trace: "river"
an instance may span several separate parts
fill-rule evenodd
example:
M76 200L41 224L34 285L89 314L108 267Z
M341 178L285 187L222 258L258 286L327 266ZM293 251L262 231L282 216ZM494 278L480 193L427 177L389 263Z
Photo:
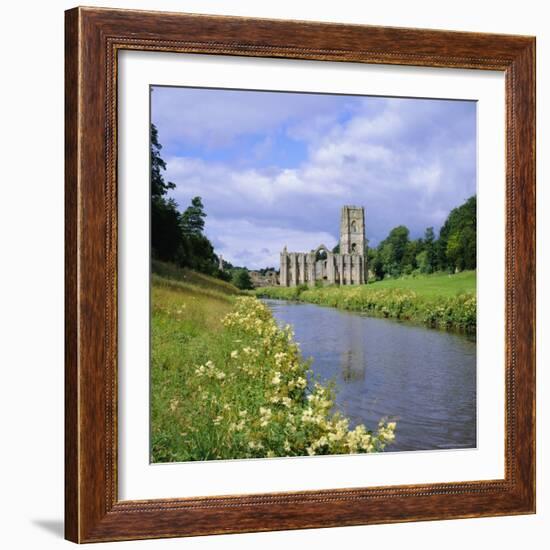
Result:
M357 313L309 304L266 299L265 303L269 306L280 325L291 324L304 358L313 358L312 371L323 381L334 380L337 388L336 408L350 419L352 426L363 423L371 430L382 417L397 421L396 440L386 451L401 451L470 448L476 447L476 341L463 335L435 330L391 320L370 317Z

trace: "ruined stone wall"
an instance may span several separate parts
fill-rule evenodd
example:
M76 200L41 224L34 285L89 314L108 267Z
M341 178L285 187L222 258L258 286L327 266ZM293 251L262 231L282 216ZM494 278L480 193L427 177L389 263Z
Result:
M289 287L305 284L312 286L318 281L324 284L335 284L344 285L363 284L366 280L366 268L363 254L341 254L328 252L326 259L316 259L315 253L285 252L284 250L281 254L281 265L279 277L279 285Z
M367 279L367 268L365 260L365 228L364 207L344 206L341 211L340 234L340 249L338 254L330 251L323 245L307 253L301 252L288 252L286 246L280 254L280 261L279 284L286 287L307 284L313 287L318 280L323 284L334 284L345 285L364 284ZM319 257L322 252L324 257Z

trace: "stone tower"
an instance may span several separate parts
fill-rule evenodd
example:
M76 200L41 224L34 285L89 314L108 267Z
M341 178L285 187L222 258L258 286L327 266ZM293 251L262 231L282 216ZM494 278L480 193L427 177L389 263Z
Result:
M341 212L340 235L340 254L358 254L363 255L365 250L365 216L363 207L351 206L343 206Z
M305 284L313 287L318 283L332 285L358 285L366 283L367 267L365 251L366 238L365 233L365 216L363 207L351 206L343 206L341 213L340 236L340 249L338 253L332 252L322 244L309 252L289 252L285 246L280 255L279 285L285 287L292 287ZM323 255L318 254L322 251Z

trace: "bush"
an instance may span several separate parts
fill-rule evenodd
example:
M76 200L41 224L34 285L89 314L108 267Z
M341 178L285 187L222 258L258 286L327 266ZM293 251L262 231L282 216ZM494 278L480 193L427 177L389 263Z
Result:
M302 301L327 306L366 313L371 315L419 322L433 328L462 331L468 333L476 333L476 298L474 293L464 293L453 296L422 296L410 289L379 289L372 285L361 286L328 286L302 289L301 287L269 287L258 289L255 294L259 297Z
M239 269L233 273L231 281L233 285L242 290L250 290L254 288L248 270L244 269Z

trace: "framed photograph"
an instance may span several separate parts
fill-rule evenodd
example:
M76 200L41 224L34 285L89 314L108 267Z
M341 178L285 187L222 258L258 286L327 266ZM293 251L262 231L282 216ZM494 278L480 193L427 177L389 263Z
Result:
M534 37L75 7L66 12L66 536L75 543L535 513L535 41Z

